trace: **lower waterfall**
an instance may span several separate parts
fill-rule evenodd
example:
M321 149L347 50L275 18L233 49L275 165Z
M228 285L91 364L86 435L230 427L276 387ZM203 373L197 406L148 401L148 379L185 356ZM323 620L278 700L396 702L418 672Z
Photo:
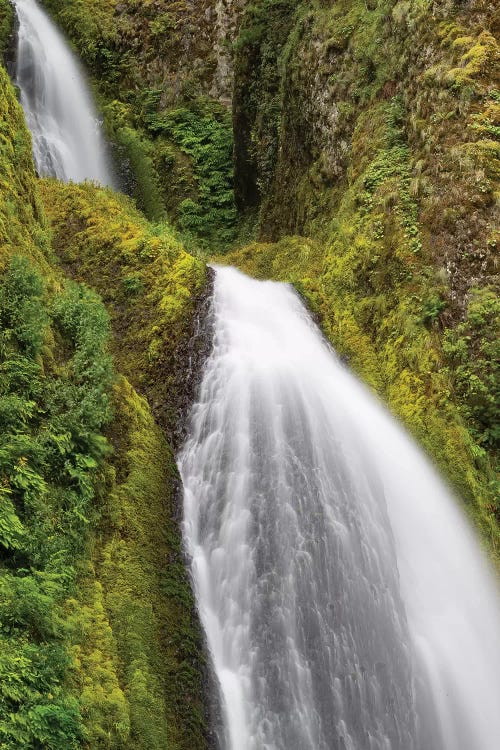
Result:
M346 370L322 337L296 293L287 285L252 280L231 268L217 268L213 304L214 343L190 419L189 434L178 461L184 488L184 531L198 606L220 692L225 734L220 744L229 750L496 750L500 736L500 611L497 587L476 539L457 502L417 446L368 391Z
M103 185L113 185L105 142L84 74L64 38L45 12L35 0L13 0L19 22L16 58L16 82L20 89L21 101L29 128L32 134L34 160L38 173L43 176L52 176L64 181L82 182L86 179L93 180Z

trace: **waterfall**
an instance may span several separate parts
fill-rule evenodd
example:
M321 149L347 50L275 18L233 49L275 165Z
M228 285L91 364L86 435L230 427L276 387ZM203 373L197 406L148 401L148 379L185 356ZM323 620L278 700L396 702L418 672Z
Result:
M497 587L476 539L456 500L416 445L370 393L342 365L322 337L295 292L287 285L251 280L233 269L217 268L213 304L214 343L191 416L189 436L178 460L184 487L184 531L198 606L220 691L226 734L220 744L231 750L496 750L500 736L500 611Z
M19 23L16 62L16 82L21 92L21 102L33 140L33 151L36 168L40 175L56 177L61 180L80 182L86 179L112 186L113 180L110 173L105 144L101 128L83 72L60 32L35 0L14 0Z

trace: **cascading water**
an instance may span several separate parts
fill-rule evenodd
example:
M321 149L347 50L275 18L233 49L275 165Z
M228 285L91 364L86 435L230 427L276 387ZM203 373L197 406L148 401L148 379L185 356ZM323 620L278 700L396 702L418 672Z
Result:
M25 113L28 126L32 133L34 158L37 171L44 176L54 176L61 180L80 182L87 179L96 181L103 185L113 185L103 135L82 70L61 34L35 0L14 0L19 23L16 62L16 81L21 93L21 103Z
M368 391L347 372L321 337L295 292L285 285L251 280L233 269L216 269L214 300L214 347L206 365L198 401L193 407L189 437L178 460L184 487L186 545L190 556L197 600L221 693L226 732L222 745L233 750L497 750L500 737L500 611L496 584L465 518L426 458Z

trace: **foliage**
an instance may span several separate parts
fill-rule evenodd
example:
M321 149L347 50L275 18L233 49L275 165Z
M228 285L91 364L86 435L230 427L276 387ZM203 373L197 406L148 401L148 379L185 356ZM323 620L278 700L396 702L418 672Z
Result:
M2 437L0 452L0 542L2 549L0 572L0 618L2 633L1 656L0 735L2 747L48 748L61 749L81 747L83 729L79 706L67 686L70 664L61 609L75 582L75 562L85 553L99 467L108 451L102 429L111 419L108 393L111 385L111 363L106 351L108 334L107 317L97 297L85 288L70 284L52 297L48 295L42 278L26 257L14 256L0 281L0 426Z
M2 634L0 640L0 740L2 748L10 750L45 748L49 750L75 750L82 746L83 735L77 702L69 696L61 685L67 665L67 655L59 645L35 644L22 637L6 637Z
M107 315L97 295L81 284L65 281L52 256L51 236L39 198L40 186L54 219L54 246L70 269L74 258L82 275L105 292L116 337L112 346L116 361L162 405L164 426L173 429L177 417L179 381L185 375L176 359L189 330L195 297L205 284L205 266L188 255L167 225L150 225L128 200L90 185L59 185L55 182L37 183L31 161L29 137L10 87L5 79L1 175L10 188L0 206L0 224L6 228L0 253L0 470L0 744L6 748L164 748L194 748L206 746L200 679L200 643L191 592L182 557L179 531L173 519L173 493L177 478L171 453L146 404L124 379L115 385L112 407L110 394L114 378L108 350L110 329ZM158 556L170 562L166 570L158 565Z
M0 0L0 55L4 55L12 31L13 19L13 10L9 0Z
M147 128L156 135L161 134L172 139L182 152L190 156L193 162L193 171L197 186L197 194L195 199L185 199L179 206L179 224L181 229L199 239L212 249L223 249L234 239L235 227L237 218L233 192L233 168L232 164L233 140L230 118L226 109L206 102L190 109L184 108L172 110L164 114L152 114L147 117Z
M169 436L175 432L178 415L178 404L185 377L181 352L190 334L196 299L206 284L206 267L187 252L167 224L150 225L128 199L90 185L68 186L47 179L40 184L47 212L51 219L54 236L53 244L68 272L95 288L101 295L110 312L115 336L112 347L116 368L147 395ZM142 290L140 294L133 294L133 288Z
M445 332L444 349L450 363L449 370L456 392L461 400L464 414L473 427L475 436L481 446L492 448L498 448L500 437L500 422L498 410L500 383L500 301L493 288L471 289L466 319L456 327Z

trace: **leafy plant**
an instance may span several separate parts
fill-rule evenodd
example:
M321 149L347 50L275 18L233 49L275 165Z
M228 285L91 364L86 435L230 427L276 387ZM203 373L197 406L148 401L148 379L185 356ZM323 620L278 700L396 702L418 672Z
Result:
M179 220L180 228L210 248L219 250L225 247L234 239L237 217L233 188L233 138L229 114L223 107L207 102L199 101L189 109L183 108L147 115L146 120L148 129L156 136L162 135L172 139L182 152L192 158L194 176L197 187L197 195L182 202L179 208Z
M1 639L8 637L8 657L4 657L6 643L0 643L0 744L6 748L20 747L65 750L82 746L83 730L78 704L66 686L70 664L61 609L75 582L75 565L85 552L97 472L109 450L102 431L111 418L109 394L113 375L106 348L109 333L107 317L97 296L81 286L70 284L51 298L40 274L26 258L14 256L0 282L0 426L3 435L0 450L0 613Z
M446 331L443 346L449 362L449 373L462 405L465 416L473 425L476 438L480 444L485 447L498 449L500 438L500 421L498 407L500 396L500 301L494 289L490 287L479 289L473 289L470 296L466 319L456 327Z

